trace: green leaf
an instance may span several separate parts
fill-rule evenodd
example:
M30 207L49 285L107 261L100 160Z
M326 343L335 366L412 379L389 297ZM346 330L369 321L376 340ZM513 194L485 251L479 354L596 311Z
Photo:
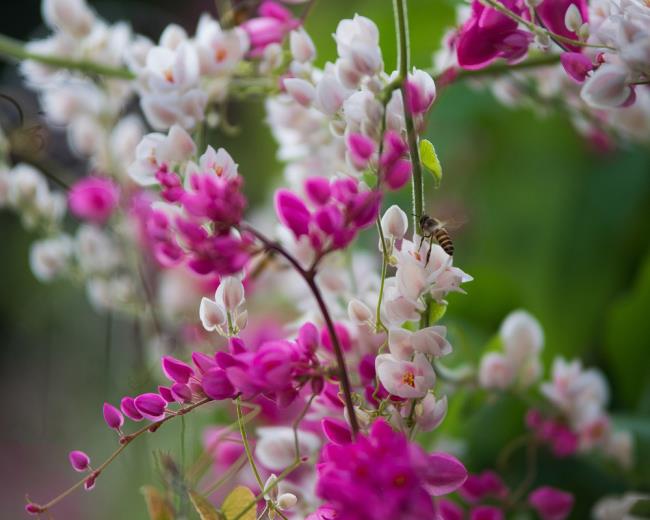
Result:
M224 520L224 516L202 495L194 491L189 491L190 499L201 520Z
M436 323L446 314L447 304L432 301L429 306L429 324L433 325Z
M439 185L442 179L442 167L437 155L433 144L428 140L424 139L420 141L420 156L422 164L431 172L436 182L436 185Z
M255 496L251 490L244 486L237 486L225 499L221 508L226 520L231 520L238 516L250 503L255 501ZM239 520L256 520L256 507L251 507Z
M143 486L140 493L144 494L149 520L174 520L174 513L172 507L159 490L152 486Z

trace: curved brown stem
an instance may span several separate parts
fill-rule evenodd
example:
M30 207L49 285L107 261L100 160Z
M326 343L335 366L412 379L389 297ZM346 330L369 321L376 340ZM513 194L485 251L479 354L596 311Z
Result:
M276 251L289 262L308 285L318 305L331 338L334 351L338 367L339 376L340 380L346 408L348 412L350 424L355 437L358 432L359 427L352 398L351 386L341 345L330 314L319 287L315 280L316 271L314 269L306 270L301 266L297 259L279 244L269 239L257 230L248 224L242 223L240 227L243 231L248 231L264 244L268 250Z

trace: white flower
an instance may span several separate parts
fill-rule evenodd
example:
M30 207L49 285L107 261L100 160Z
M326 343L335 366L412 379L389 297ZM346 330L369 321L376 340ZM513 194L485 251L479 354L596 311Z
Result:
M512 366L507 358L502 354L494 352L490 352L483 356L480 363L479 372L479 383L483 388L494 389L506 389L512 384L515 374Z
M564 21L566 28L570 31L574 33L578 31L581 26L583 22L582 17L578 8L575 4L570 4L566 11Z
M388 392L396 396L409 399L424 397L431 388L435 385L436 377L432 367L427 358L422 353L416 353L412 362L396 359L392 354L381 354L376 357L375 364L377 375L379 379Z
M515 366L521 366L532 357L538 356L542 348L544 340L543 331L538 321L529 313L523 310L517 310L508 315L501 325L499 334L504 346L504 350L506 354Z
M377 26L370 19L356 14L352 20L347 19L339 22L334 37L337 44L337 53L343 60L347 60L361 75L372 75L381 71L383 65L379 40L379 34Z
M173 125L166 136L160 133L153 133L145 135L135 149L135 160L128 168L129 175L139 184L145 186L157 184L155 175L162 165L166 164L170 166L175 163L180 163L189 159L196 152L196 147L190 135L181 127L177 125Z
M347 90L339 81L333 73L326 71L318 82L316 89L316 101L320 109L326 114L332 116L342 107L347 95Z
M367 305L361 301L355 298L350 300L347 308L349 319L354 323L358 325L363 325L369 323L373 317L373 313Z
M244 288L241 281L238 277L230 276L221 279L219 286L215 294L215 298L223 302L225 309L229 312L234 312L245 302L244 293Z
M44 20L51 28L60 30L76 37L83 37L89 33L95 21L95 16L84 0L43 0L41 7L42 15Z
M585 83L581 91L581 97L587 104L595 108L612 108L619 107L627 101L631 94L631 90L628 83L629 79L629 70L620 65L607 63L600 66Z
M210 331L219 331L222 326L226 323L226 313L222 306L217 302L205 297L202 297L199 308L199 314L200 320L205 330Z
M305 30L302 27L291 32L289 37L290 45L290 50L294 59L301 63L306 63L311 61L315 58L316 52L314 44L312 40Z
M244 31L236 28L228 31L223 31L218 22L214 20L208 15L202 15L198 25L196 35L196 42L200 65L200 69L203 74L216 74L231 73L243 58L248 50L249 44L248 37Z
M213 147L208 144L206 151L199 159L200 170L202 173L211 172L224 179L234 179L238 174L238 166L234 161L230 155L225 149L220 148L216 152Z
M434 395L430 393L428 393L421 402L416 405L415 412L415 420L420 430L425 432L434 430L436 428L442 423L446 415L448 407L448 401L446 396L444 396L440 399L436 399Z
M291 427L277 426L270 426L268 427L262 427L257 429L258 440L255 447L255 457L263 466L270 470L284 470L296 460L294 431ZM320 440L318 436L311 432L299 430L297 432L300 457L305 456L310 457L316 453L320 447Z
M34 242L31 246L29 258L30 267L35 276L38 280L46 282L58 277L68 268L72 254L72 239L67 235L63 234L58 236Z
M381 219L381 225L385 238L389 239L398 240L402 239L408 230L408 218L405 212L398 205L393 205L387 209Z
M111 272L119 266L122 260L122 254L109 235L96 226L84 224L78 227L75 239L75 253L79 264L83 272L87 274L106 274Z
M436 357L441 357L452 352L452 347L445 338L446 332L446 328L442 326L432 326L412 332L402 328L393 328L389 329L389 336L388 340L390 352L395 358L403 360L410 360L414 353L418 352Z
M283 81L284 87L289 95L298 103L303 106L308 107L311 105L314 100L316 95L316 91L313 85L309 81L298 78L288 78Z

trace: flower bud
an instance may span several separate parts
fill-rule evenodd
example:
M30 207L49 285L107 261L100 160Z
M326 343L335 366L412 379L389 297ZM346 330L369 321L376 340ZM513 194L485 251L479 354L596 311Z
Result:
M282 510L286 510L294 507L297 503L297 498L294 494L290 493L283 493L278 497L277 502L278 507Z
M41 7L43 19L50 27L55 28L78 37L85 36L91 31L94 20L94 14L84 0L44 0Z
M578 83L584 82L588 75L594 68L590 59L582 53L576 52L565 52L561 54L560 59L562 65L565 71L572 79Z
M133 397L125 397L121 399L120 408L124 415L135 421L140 421L144 418L142 414L136 409Z
M395 240L399 240L403 238L408 229L408 218L405 212L398 205L393 205L389 208L388 208L382 217L381 222L381 226L385 237L394 239Z
M37 515L43 512L44 512L42 507L38 505L33 503L30 503L25 506L25 510L28 514L33 515Z
M320 80L316 88L316 99L321 110L328 115L334 115L342 107L345 97L345 90L342 84L331 74L325 74Z
M425 432L432 431L440 425L446 416L448 405L447 397L445 395L440 399L436 400L432 394L428 394L416 407L416 422L420 429L420 430Z
M529 495L528 500L529 504L534 508L542 520L557 520L567 518L573 506L574 500L573 496L569 493L563 491L549 486L543 486L535 490Z
M158 392L164 400L168 403L172 403L176 401L172 393L171 388L159 385L158 388Z
M103 416L106 423L111 429L120 430L124 423L124 418L121 412L117 408L112 405L108 403L104 403L103 408Z
M399 159L393 163L385 174L385 182L391 190L398 190L404 186L407 183L411 176L412 169L412 165L410 161L405 159Z
M192 392L189 386L185 384L179 383L174 383L171 388L171 392L174 400L180 403L190 403L192 400Z
M354 166L359 170L363 170L367 167L370 160L375 151L375 144L373 140L368 137L361 134L353 133L348 136L346 143L349 156Z
M244 302L244 295L245 293L243 285L240 279L236 277L227 277L222 279L219 287L217 290L216 300L221 297L226 310L233 312Z
M323 205L327 203L330 198L331 193L329 180L327 178L318 176L312 176L304 181L304 188L307 195L314 204Z
M81 451L76 450L69 453L69 460L71 465L75 471L80 472L84 472L89 468L90 460L87 454Z
M342 445L352 443L352 436L349 428L347 424L341 420L327 417L320 422L325 436L330 442L336 445Z
M183 362L170 356L164 356L162 359L162 369L168 379L178 383L187 384L188 380L194 373L193 369L190 366Z
M145 393L138 396L134 399L134 404L136 409L143 417L152 421L157 421L163 418L165 413L166 402L159 394L153 393Z
M288 78L283 81L283 85L288 94L298 103L303 106L310 107L315 98L316 94L316 89L309 81L298 78Z
M433 78L425 71L414 69L413 73L409 74L405 83L406 105L411 114L417 115L425 113L428 111L436 97L436 87Z
M248 320L248 312L249 311L245 310L242 312L238 313L235 322L236 327L241 331L242 330L246 327Z
M300 63L305 63L314 59L316 52L313 41L303 28L300 28L290 33L290 48L293 58Z
M582 17L580 12L578 8L575 4L571 3L567 9L565 13L564 23L567 29L572 32L576 33L580 28L583 23Z
M360 325L368 323L372 318L372 312L366 304L357 299L352 299L348 305L347 309L349 318L356 324Z
M278 480L276 475L273 472L268 478L264 485L264 489L270 489L264 496L265 500L270 501L276 502L278 495Z
M310 214L309 210L301 199L291 192L285 189L281 189L276 192L275 201L276 212L281 222L292 231L297 238L308 233Z
M226 323L226 316L224 311L221 306L214 301L209 299L210 298L203 297L200 304L199 313L200 319L205 330L210 331L215 331L220 326Z

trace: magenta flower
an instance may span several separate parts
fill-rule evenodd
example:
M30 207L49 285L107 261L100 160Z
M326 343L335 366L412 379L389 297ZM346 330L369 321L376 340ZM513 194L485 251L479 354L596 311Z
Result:
M165 375L173 382L187 384L188 380L194 373L193 369L187 364L170 356L164 356L162 359L162 369Z
M163 418L165 413L166 402L159 394L153 393L147 393L137 396L134 400L134 404L136 409L143 417L152 421L157 421Z
M561 63L565 71L572 79L578 83L583 83L589 74L594 68L594 67L590 59L585 55L579 52L565 52L560 55Z
M529 495L528 500L530 504L536 511L542 520L562 520L568 517L572 509L574 501L572 494L549 486L543 486L535 490Z
M282 223L292 231L297 238L308 233L310 218L310 214L309 210L303 201L297 196L288 190L282 189L277 192L275 198L275 207L278 217Z
M578 40L577 34L566 27L565 18L567 11L572 4L576 6L583 22L588 22L588 9L587 0L545 0L537 7L536 12L545 27L554 33L574 40ZM582 47L564 43L569 50L579 52Z
M87 454L82 451L74 450L69 453L69 460L71 465L75 471L80 472L84 472L89 468L90 460Z
M502 510L495 506L486 505L482 505L472 509L470 513L470 520L504 520L505 516Z
M323 449L318 469L317 493L336 514L336 520L360 520L370 518L378 520L399 518L405 520L437 517L431 497L452 492L462 485L467 475L465 468L457 459L445 454L427 454L416 444L410 443L402 433L395 432L388 423L381 419L374 423L368 435L359 435L356 441L342 444L328 444ZM345 436L341 436L341 440L346 441Z
M375 144L373 140L363 134L351 133L346 140L347 148L351 161L358 170L364 170L367 166L375 151Z
M188 215L209 220L216 226L219 231L224 231L240 222L246 205L246 200L241 191L243 182L240 176L230 178L220 177L211 173L194 173L190 175L190 189L183 194L180 200Z
M492 498L502 500L508 497L508 489L503 482L500 476L493 471L487 470L479 474L475 474L469 475L463 486L459 490L460 496L466 501L472 503L476 503L481 501L486 498Z
M79 218L85 220L101 224L105 223L111 215L117 206L119 199L119 191L117 185L112 181L108 179L99 177L87 177L75 183L70 190L68 197L68 204L72 213Z
M114 429L119 432L124 423L124 417L120 411L115 407L109 403L104 403L103 408L103 416L105 421L109 428Z
M472 15L462 27L459 32L456 42L456 48L458 63L461 68L472 70L484 68L499 58L505 59L509 62L516 62L525 56L533 36L528 32L518 29L518 23L507 16L474 0L472 4ZM501 3L507 8L520 16L527 17L528 12L523 3L516 0L505 0Z
M134 421L139 421L143 420L144 416L139 412L135 405L133 398L127 396L121 399L120 408L124 415Z
M271 1L264 1L258 11L259 16L251 19L241 24L241 28L247 33L250 41L251 55L256 56L261 55L265 47L274 43L281 43L286 35L292 30L296 28L300 25L300 21L293 18L292 12L275 2Z
M221 400L230 398L235 395L235 389L227 376L226 371L216 366L207 370L203 375L201 379L201 382L203 390L208 397L215 400Z

